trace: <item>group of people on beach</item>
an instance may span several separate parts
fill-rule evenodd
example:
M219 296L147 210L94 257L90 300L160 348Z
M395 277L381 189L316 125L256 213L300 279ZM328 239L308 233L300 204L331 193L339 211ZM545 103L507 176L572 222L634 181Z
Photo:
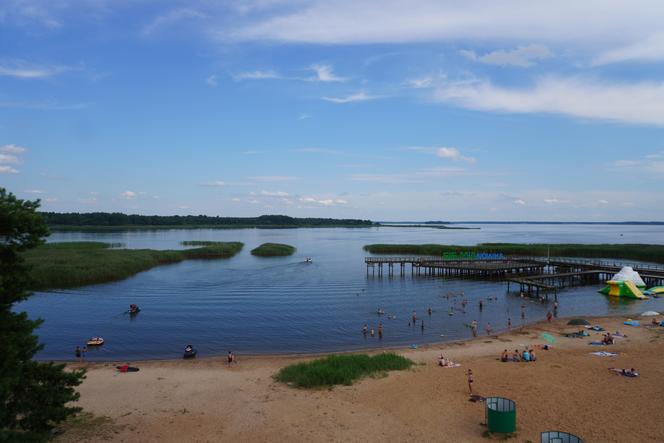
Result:
M534 349L525 349L521 354L518 349L515 349L513 354L510 355L506 348L502 353L500 358L501 362L533 362L537 360L537 358Z

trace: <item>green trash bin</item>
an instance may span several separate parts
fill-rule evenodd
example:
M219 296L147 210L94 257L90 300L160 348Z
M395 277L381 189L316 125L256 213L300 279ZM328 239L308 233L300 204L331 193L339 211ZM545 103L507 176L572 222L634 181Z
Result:
M509 399L500 397L488 397L486 400L486 421L489 432L502 433L512 433L516 431L516 406L515 402Z

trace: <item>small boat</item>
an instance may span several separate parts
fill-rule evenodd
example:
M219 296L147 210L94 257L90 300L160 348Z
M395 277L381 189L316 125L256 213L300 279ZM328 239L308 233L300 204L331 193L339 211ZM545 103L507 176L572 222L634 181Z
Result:
M131 304L130 306L129 313L130 315L134 315L140 312L140 308L135 304Z
M104 339L100 337L92 337L87 341L87 345L90 346L100 346L104 344Z
M313 261L311 257L306 257L304 261L306 263L312 263L312 261Z

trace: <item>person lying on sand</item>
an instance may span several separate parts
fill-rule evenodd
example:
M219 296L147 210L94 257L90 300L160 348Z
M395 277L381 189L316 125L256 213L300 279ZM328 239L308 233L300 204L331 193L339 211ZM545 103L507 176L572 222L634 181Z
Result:
M636 377L640 374L633 368L629 369L621 368L623 369L617 368L608 368L609 370L614 372L618 375L620 375L628 377Z

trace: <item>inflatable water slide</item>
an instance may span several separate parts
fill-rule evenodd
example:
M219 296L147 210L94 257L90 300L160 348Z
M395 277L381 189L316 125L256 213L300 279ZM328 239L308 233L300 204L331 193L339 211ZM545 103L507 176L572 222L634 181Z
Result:
M646 288L645 284L638 273L631 267L623 267L618 273L614 275L612 279L606 282L607 286L598 292L600 292L606 295L618 297L624 297L638 299L649 299L643 292Z

